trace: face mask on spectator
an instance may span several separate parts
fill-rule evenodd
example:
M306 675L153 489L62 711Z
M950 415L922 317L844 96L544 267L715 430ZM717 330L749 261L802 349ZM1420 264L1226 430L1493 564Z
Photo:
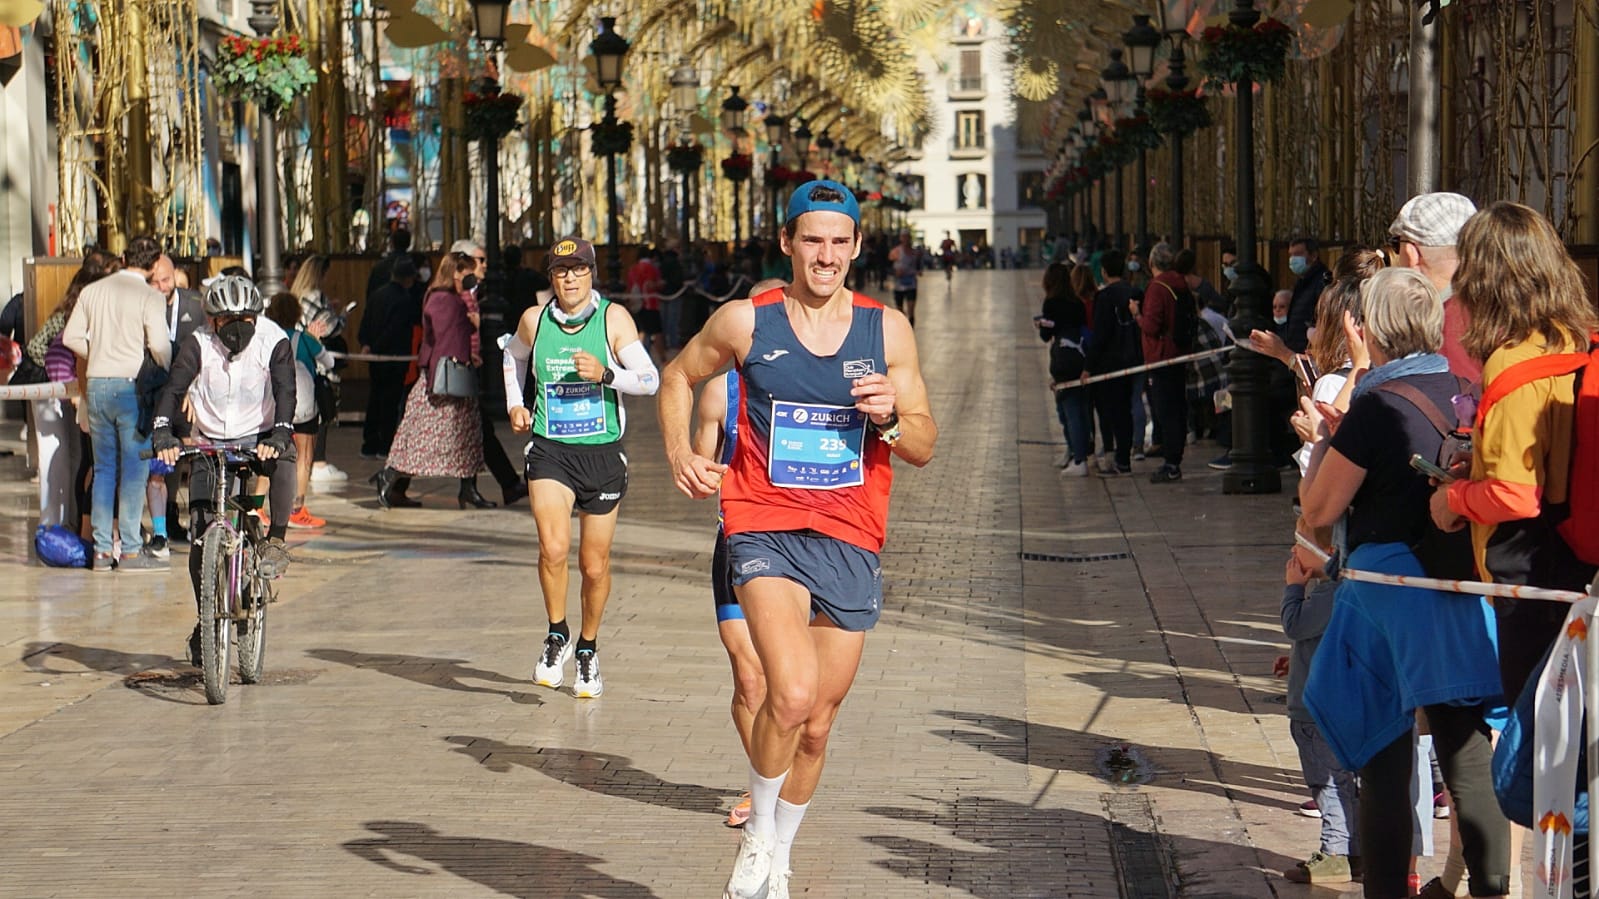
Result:
M1288 316L1285 315L1281 316L1274 316L1273 320L1276 325L1280 326L1286 324L1288 320Z
M1135 261L1128 261L1125 267L1128 272L1138 272L1141 268L1140 262Z
M418 271L418 277L421 282L426 283L430 281L432 273L431 267L423 266Z
M1308 268L1308 261L1306 257L1302 256L1290 256L1288 261L1291 272L1297 276L1303 275Z
M1224 279L1230 283L1237 280L1237 271L1235 266L1229 265L1223 267L1222 272Z

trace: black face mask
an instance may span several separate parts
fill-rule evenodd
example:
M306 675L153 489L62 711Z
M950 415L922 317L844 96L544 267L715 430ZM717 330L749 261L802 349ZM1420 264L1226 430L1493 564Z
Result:
M477 288L479 281L475 274L467 274L462 278L461 285L462 292L472 292Z
M244 349L252 341L256 331L256 324L245 320L235 320L222 325L217 332L218 338L227 349L231 355L236 355Z

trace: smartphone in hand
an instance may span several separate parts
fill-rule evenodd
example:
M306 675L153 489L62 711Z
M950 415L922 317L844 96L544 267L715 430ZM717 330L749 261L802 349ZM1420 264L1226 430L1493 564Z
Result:
M1449 483L1457 479L1446 470L1427 460L1418 454L1413 454L1410 459L1409 464L1415 470L1441 483Z

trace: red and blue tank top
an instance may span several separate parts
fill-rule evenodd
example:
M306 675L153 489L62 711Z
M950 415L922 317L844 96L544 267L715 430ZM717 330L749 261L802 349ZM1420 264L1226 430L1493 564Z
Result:
M725 533L812 530L878 553L884 543L892 477L891 452L856 406L851 391L855 379L873 373L887 373L882 304L862 294L852 294L852 322L840 347L832 355L816 356L801 343L788 320L783 293L779 288L752 298L755 318L750 350L737 367L738 401L728 416L736 414L738 439L721 492Z

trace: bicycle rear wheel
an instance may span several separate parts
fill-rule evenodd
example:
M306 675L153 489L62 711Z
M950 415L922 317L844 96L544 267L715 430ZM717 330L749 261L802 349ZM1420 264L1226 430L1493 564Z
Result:
M225 702L228 685L232 622L230 615L233 606L231 566L231 556L223 551L228 537L219 524L214 524L204 538L199 603L199 619L201 627L201 665L206 697L211 705Z
M266 611L271 599L271 581L255 574L256 559L253 545L247 545L244 550L242 581L245 587L241 600L242 617L237 621L238 671L242 683L255 684L259 682L263 669Z

